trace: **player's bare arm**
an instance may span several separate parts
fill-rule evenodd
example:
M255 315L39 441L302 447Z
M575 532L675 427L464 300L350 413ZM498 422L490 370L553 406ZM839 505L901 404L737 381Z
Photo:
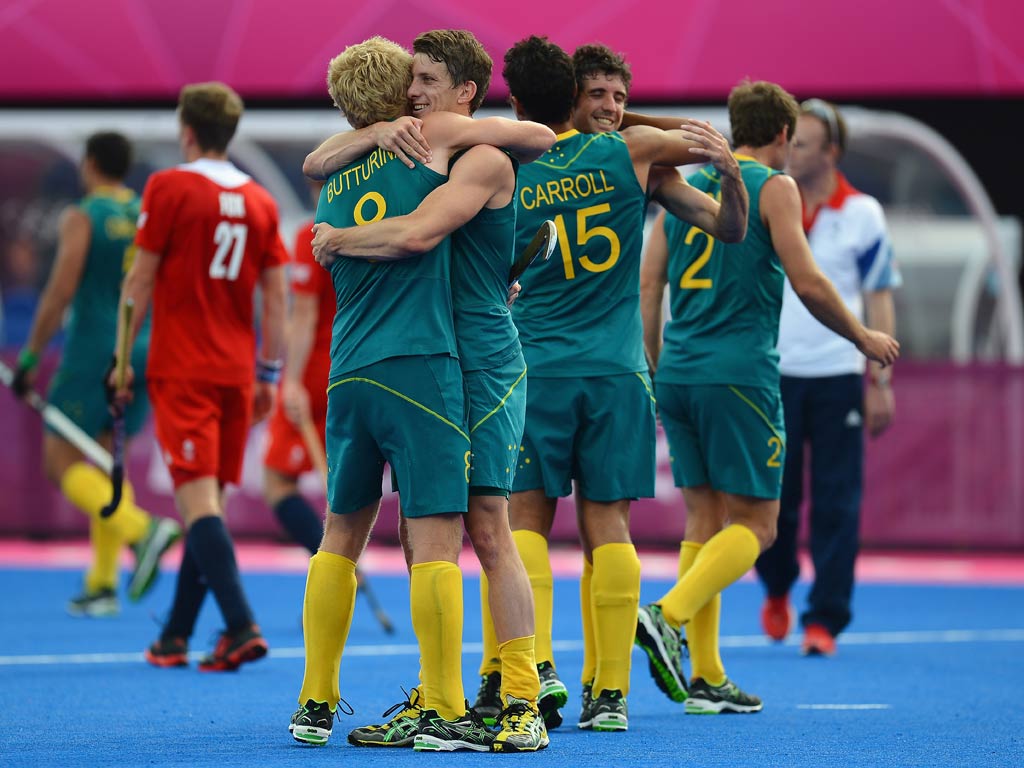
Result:
M521 121L498 117L475 119L451 112L434 112L424 118L423 133L436 152L442 148L451 154L476 145L486 144L508 150L520 163L528 163L538 158L554 144L556 137L553 131L548 127L532 121Z
M467 222L499 195L504 197L502 204L507 204L514 191L514 181L509 158L494 146L482 145L471 149L453 166L448 182L431 192L411 214L384 219L367 225L336 229L325 223L315 224L312 245L313 255L321 265L327 266L339 256L379 260L393 260L417 256L434 248L448 235Z
M739 180L723 175L721 203L687 183L675 168L655 166L651 168L648 182L650 195L678 218L697 227L720 241L729 243L740 242L745 237L749 211L749 199L745 185Z
M89 218L77 205L64 209L59 222L59 243L56 258L39 303L23 353L37 360L61 325L66 310L76 294L85 265L91 238L91 223ZM27 367L22 378L25 388L30 388L34 381L36 372L34 364Z
M258 371L260 365L279 365L285 351L285 334L287 295L286 275L284 265L265 268L260 275L260 283L262 296L261 345L258 355ZM262 380L258 372L254 395L253 421L260 421L268 415L272 409L276 390L273 383Z
M663 130L671 130L678 129L683 122L689 118L677 117L670 117L653 116L640 113L636 113L628 111L624 111L620 127L620 131L635 126L648 126Z
M117 349L132 349L139 331L145 319L152 297L161 255L144 248L137 248L132 265L123 282L119 307L119 316L123 311L124 303L130 299L135 303L130 325L125 330L119 322L114 354L117 358ZM132 394L131 389L135 376L129 360L125 366L125 384L123 389L116 390L116 400L122 404L130 402ZM128 334L127 342L122 344L122 331ZM115 386L113 371L109 385Z
M852 342L867 357L885 366L891 365L899 355L899 343L888 334L866 328L848 311L833 285L817 267L802 227L802 206L796 182L789 176L779 175L771 178L762 187L760 203L762 217L771 235L773 246L796 294L814 317L827 327Z
M311 179L324 180L336 171L378 147L394 152L399 159L410 168L415 167L414 160L425 164L431 161L431 149L421 131L422 119L404 115L393 121L382 121L361 129L341 132L333 135L307 156L303 164L303 173Z
M869 361L869 377L868 386L865 391L865 423L869 433L873 438L881 435L890 425L894 415L895 403L891 380L892 372L874 361ZM892 292L889 288L881 290L865 292L866 321L869 328L891 335L895 333L895 313Z
M668 247L664 229L665 213L661 212L657 217L650 234L642 260L640 274L640 302L645 352L652 375L656 371L661 352L663 333L663 308L664 294L668 279L667 269L668 259Z
M295 291L288 323L285 346L285 365L282 383L282 406L289 421L298 426L309 418L309 395L304 385L303 378L307 363L313 348L319 312L320 299L317 295Z

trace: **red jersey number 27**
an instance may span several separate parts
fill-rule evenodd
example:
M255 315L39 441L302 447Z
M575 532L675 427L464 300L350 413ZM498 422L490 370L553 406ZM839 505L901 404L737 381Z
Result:
M210 265L209 274L211 278L216 279L236 280L239 275L246 246L247 232L247 225L222 221L217 226L214 233L214 242L218 248Z

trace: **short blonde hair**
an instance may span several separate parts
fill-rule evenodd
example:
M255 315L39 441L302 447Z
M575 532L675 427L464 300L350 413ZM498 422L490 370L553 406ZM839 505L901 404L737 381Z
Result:
M327 78L328 90L335 104L355 129L383 120L393 119L405 114L407 107L407 92L411 84L412 55L401 46L385 38L377 36L355 45L349 46L329 63Z
M206 82L186 85L180 91L178 106L180 121L191 128L195 132L197 142L202 150L224 152L234 135L244 108L243 101L233 89L221 82Z

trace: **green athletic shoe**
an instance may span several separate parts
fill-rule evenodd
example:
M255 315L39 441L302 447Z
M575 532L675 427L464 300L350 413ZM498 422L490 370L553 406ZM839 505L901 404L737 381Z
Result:
M120 610L119 602L115 591L111 588L103 588L93 592L85 591L70 600L66 607L68 613L73 616L80 617L84 616L98 618L117 616Z
M441 718L436 710L423 710L420 717L419 729L415 736L413 745L414 751L448 751L467 750L485 752L490 752L496 734L488 728L474 711L468 710L462 717L451 721Z
M290 721L289 730L295 740L301 743L316 746L322 746L326 744L331 734L334 719L339 716L337 710L332 710L327 703L316 702L309 698L292 716Z
M594 702L591 682L583 685L581 697L581 709L577 729L588 730L592 728L594 715L593 708Z
M681 671L681 655L686 642L681 636L680 631L673 628L664 618L660 606L653 604L639 607L637 630L635 643L643 649L648 656L650 672L659 688L674 702L684 702L687 698L687 682Z
M348 742L356 746L401 747L412 747L417 732L421 713L419 689L414 687L407 695L405 700L393 706L383 713L382 717L386 719L393 713L398 712L390 719L383 723L354 728L348 735Z
M168 518L152 518L145 536L131 547L135 557L135 564L128 585L128 598L133 601L139 601L154 585L159 574L160 560L171 546L182 537L182 529L178 523Z
M475 702L472 707L481 717L487 726L494 725L503 708L500 695L501 681L501 672L492 672L481 676L481 682Z
M618 732L628 730L628 713L626 699L619 690L604 690L593 700L592 711L592 730L602 732Z
M564 683L560 680L552 663L546 661L537 665L540 682L540 690L538 698L538 705L548 730L552 730L560 726L563 720L560 710L568 701L568 692Z
M761 711L763 705L759 697L745 693L727 678L720 686L711 686L702 678L696 678L690 685L689 697L686 701L685 708L686 714L754 713Z

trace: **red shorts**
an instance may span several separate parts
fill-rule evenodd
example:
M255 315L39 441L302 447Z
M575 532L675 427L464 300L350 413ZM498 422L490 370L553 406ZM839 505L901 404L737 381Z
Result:
M287 476L296 477L302 473L313 469L301 432L285 415L281 403L280 392L275 402L275 408L268 425L264 465ZM310 406L312 418L322 447L323 447L326 427L327 396L325 387L310 391Z
M153 410L156 434L175 487L200 478L214 476L221 485L239 482L253 403L253 384L229 386L193 380L149 378L148 387Z

